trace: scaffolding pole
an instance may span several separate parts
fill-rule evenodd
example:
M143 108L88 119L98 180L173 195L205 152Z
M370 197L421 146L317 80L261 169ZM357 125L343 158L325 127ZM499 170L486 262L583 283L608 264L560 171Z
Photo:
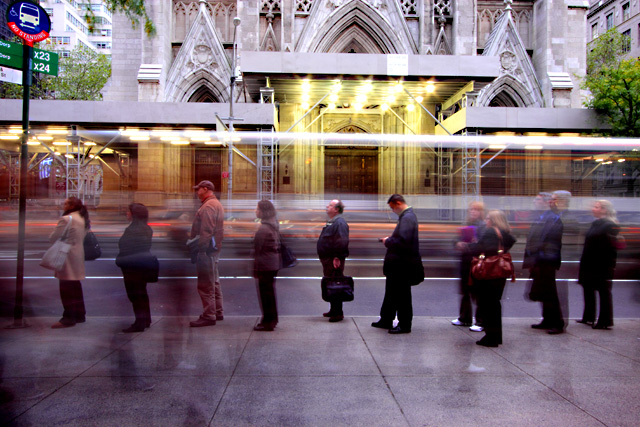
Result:
M272 129L269 131L261 130L258 151L258 171L257 175L258 179L258 200L273 200L274 194L274 178L275 174L274 155L274 149L275 143Z

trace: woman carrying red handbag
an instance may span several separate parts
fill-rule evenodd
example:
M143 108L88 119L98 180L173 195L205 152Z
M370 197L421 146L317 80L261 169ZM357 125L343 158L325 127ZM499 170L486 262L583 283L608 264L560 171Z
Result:
M507 277L487 280L479 280L474 277L472 286L476 289L479 309L483 312L483 324L485 336L475 344L488 347L496 347L502 343L501 298L507 281ZM483 255L487 257L497 255L500 250L508 252L516 241L511 233L509 224L504 213L498 210L493 210L487 213L485 221L486 226L485 231L476 243L464 244L458 244L465 252L473 256Z

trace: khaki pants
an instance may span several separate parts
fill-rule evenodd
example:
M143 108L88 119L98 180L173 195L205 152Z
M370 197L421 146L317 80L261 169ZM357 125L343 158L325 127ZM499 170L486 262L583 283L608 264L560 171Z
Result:
M198 258L196 263L197 275L197 289L203 305L203 311L201 318L208 320L216 320L217 317L223 317L223 299L219 277L218 269L219 251L210 256L203 253L198 254Z

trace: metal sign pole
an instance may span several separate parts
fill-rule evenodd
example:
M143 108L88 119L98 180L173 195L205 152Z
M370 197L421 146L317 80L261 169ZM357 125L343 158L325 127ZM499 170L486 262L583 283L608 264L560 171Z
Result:
M44 40L49 37L51 29L51 22L48 14L40 5L23 0L18 0L10 4L6 9L6 23L10 30L23 40L22 53L22 73L23 95L22 124L22 134L20 156L19 207L17 264L16 279L16 297L14 311L14 324L9 328L22 328L28 326L23 319L24 250L25 242L26 207L26 198L28 163L28 144L30 87L32 76L32 65L33 43ZM40 59L48 63L53 57L46 52L41 51ZM40 71L51 73L51 66L42 62L38 69ZM11 43L5 43L3 47L11 49ZM57 64L57 55L55 60Z
M30 89L32 73L31 66L31 53L32 47L25 42L23 45L23 82L22 132L20 158L19 212L18 231L18 245L17 260L16 283L16 293L14 311L14 323L8 327L13 328L22 328L30 326L23 320L23 291L24 269L25 236L26 214L26 199L28 156L29 107L30 95Z

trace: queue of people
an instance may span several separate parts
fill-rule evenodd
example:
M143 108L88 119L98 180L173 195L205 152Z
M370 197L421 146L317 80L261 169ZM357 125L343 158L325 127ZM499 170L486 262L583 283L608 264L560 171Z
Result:
M507 277L479 278L470 273L477 259L508 253L516 241L504 212L493 209L486 214L482 202L473 202L455 245L460 254L460 288L462 296L459 317L451 322L454 326L467 326L473 331L486 333L476 344L494 348L502 344L501 300ZM529 270L530 287L527 293L530 300L541 302L542 321L531 328L545 330L550 334L562 334L566 328L556 285L556 271L560 268L564 216L569 206L571 195L567 190L540 194L535 197L538 207L526 240L523 268ZM386 329L391 334L411 333L413 314L411 287L424 281L424 269L420 255L417 217L402 195L393 194L386 203L399 219L392 235L378 239L387 249L382 270L386 278L385 291L378 321L371 323L372 327ZM620 239L615 210L610 202L600 199L593 206L592 213L595 219L587 233L581 258L578 281L583 288L585 305L583 316L577 322L598 329L608 329L613 326L611 287ZM224 209L214 194L215 186L209 181L201 181L194 189L201 203L193 221L188 246L197 271L197 290L204 309L199 318L189 323L191 327L212 326L224 319L222 292L218 272L218 264L223 237ZM141 332L150 327L151 319L147 283L157 280L157 258L150 253L153 231L148 224L149 210L141 203L131 203L126 212L130 222L119 241L119 252L115 262L121 267L127 295L133 306L135 321L124 333ZM70 327L87 320L81 282L85 277L83 240L90 224L88 211L79 198L71 197L64 201L62 216L49 238L52 243L62 238L70 245L65 264L54 276L59 279L63 316L51 326L55 329ZM253 269L262 316L254 331L273 331L278 323L276 278L282 266L281 242L276 209L270 201L261 200L256 207L256 217L261 223L253 238L254 262ZM342 277L349 252L349 227L343 216L343 202L335 198L326 206L328 220L317 241L317 253L326 277ZM322 314L332 323L344 320L342 301L330 301L329 311ZM596 322L596 291L600 298L600 311ZM474 318L472 306L475 302L476 309ZM541 209L545 202L549 209Z

